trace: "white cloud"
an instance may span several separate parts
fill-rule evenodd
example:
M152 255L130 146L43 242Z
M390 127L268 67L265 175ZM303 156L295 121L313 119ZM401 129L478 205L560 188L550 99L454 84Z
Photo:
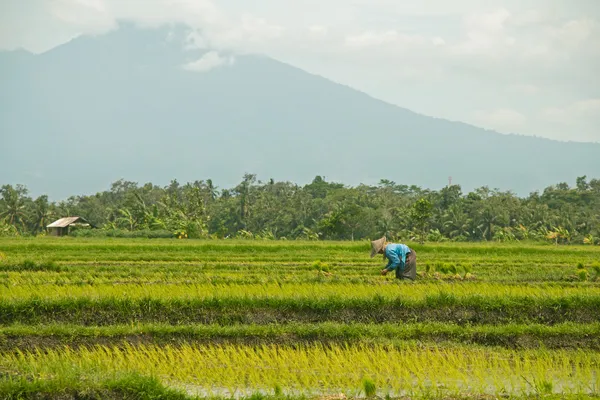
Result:
M187 46L220 50L244 52L263 52L268 51L270 43L277 40L285 29L283 26L271 23L264 18L249 13L231 14L225 12L211 0L155 0L151 1L141 0L55 0L50 7L52 15L65 23L76 27L83 34L106 32L116 27L119 20L132 21L141 27L151 28L174 23L182 23L197 31L197 35L192 37Z
M525 84L516 84L510 85L507 89L508 91L512 93L524 95L531 96L538 94L540 92L540 88L538 86L531 84L523 83Z
M117 20L128 20L147 28L173 23L183 23L191 28L184 47L209 51L202 58L186 65L186 69L204 71L230 64L234 59L223 54L264 53L312 72L365 91L374 96L429 115L473 122L496 129L538 134L555 129L554 136L574 125L583 137L600 136L594 124L594 102L585 99L596 98L600 88L597 72L600 68L600 11L595 0L552 0L552 6L545 0L496 0L492 9L478 0L423 0L419 2L402 2L391 0L330 0L323 2L316 0L263 0L256 2L200 0L0 0L0 48L28 47L40 51L80 34L98 34L115 28ZM543 121L560 121L561 129L546 125ZM560 107L561 102L572 103Z
M560 140L571 140L596 142L600 143L600 98L591 98L587 99L574 101L562 106L547 107L538 112L535 116L536 126L532 126L532 130L536 130L542 135Z
M545 18L542 12L538 10L528 9L529 10L524 10L516 14L511 16L510 20L508 21L511 25L519 27L529 27L534 26L543 22Z
M205 26L209 27L222 25L228 20L227 16L210 0L155 0L151 1L143 0L103 0L112 13L112 16L116 19L125 19L132 20L143 26L150 27L157 27L167 23L184 23L191 26Z
M424 45L427 41L425 37L418 35L413 35L400 33L395 30L389 30L387 31L379 32L367 31L360 34L347 36L345 40L346 46L357 49L368 47L387 45L392 45L396 48Z
M567 22L559 28L551 30L554 37L565 45L570 46L576 46L584 42L591 37L593 32L598 28L598 23L590 18L581 18L583 19L571 20Z
M116 28L117 24L113 17L102 0L56 0L52 5L51 12L53 16L61 21L65 24L73 26L88 34L100 34Z
M181 67L187 70L197 72L206 72L218 67L226 65L233 65L235 59L231 56L227 57L223 57L216 51L209 51L197 60L186 64Z
M527 118L522 114L512 109L504 108L500 108L489 111L476 111L473 116L473 121L480 126L497 130L501 132L513 132L523 127L527 120Z
M512 14L505 9L499 9L491 12L473 12L464 17L463 22L463 27L465 39L456 44L453 49L456 54L477 54L482 53L488 55L497 55L498 49L507 46L511 46L515 44L516 39L508 35L505 26Z
M542 110L541 115L544 118L550 121L566 124L575 123L579 120L584 119L593 119L600 122L600 98L592 98L590 99L580 100L563 107L550 107ZM600 125L597 125L597 129L599 129Z
M184 50L191 50L198 49L205 50L210 48L209 44L199 31L193 31L189 32L185 40L184 45Z
M312 25L307 28L309 34L314 36L321 37L326 36L328 33L328 28L324 26L318 25Z
M435 37L431 39L432 44L435 46L444 46L446 43L444 39L440 37Z
M507 20L511 17L511 13L507 10L502 8L489 12L474 12L469 14L465 17L463 22L466 27L468 32L477 32L479 33L484 32L489 34L502 33L504 29Z

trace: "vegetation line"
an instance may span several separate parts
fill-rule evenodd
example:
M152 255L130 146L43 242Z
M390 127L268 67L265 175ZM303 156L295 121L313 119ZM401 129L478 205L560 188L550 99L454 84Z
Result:
M219 190L210 180L181 184L175 180L163 188L149 183L139 187L138 183L121 180L113 183L110 189L93 195L71 197L66 201L51 203L45 195L32 199L24 185L3 185L0 189L0 236L38 235L45 232L45 227L55 219L71 215L83 217L98 229L81 229L70 233L79 236L169 238L230 238L272 240L351 240L379 237L385 233L398 241L415 237L422 241L488 241L511 242L522 240L545 241L556 244L600 244L600 221L592 217L600 207L600 180L578 177L574 188L563 182L522 198L508 191L504 192L483 187L464 194L460 185L451 185L435 191L384 180L373 186L361 185L354 187L327 181L318 175L310 184L302 186L288 182L259 182L254 174L246 174L241 182L233 188Z
M0 350L31 349L38 347L83 346L126 343L147 344L157 343L170 344L191 342L202 343L290 344L308 342L358 342L402 345L407 341L467 343L515 348L545 347L550 348L587 348L600 350L600 323L586 324L563 323L552 326L538 324L522 325L515 324L462 326L450 323L382 324L355 324L326 323L308 324L291 323L286 325L237 325L231 326L209 325L182 325L148 324L97 326L63 325L59 324L45 325L17 325L0 327Z
M296 322L368 322L372 323L391 322L456 322L462 324L495 324L512 322L558 324L566 321L589 323L600 321L600 296L575 296L553 298L464 296L460 297L443 293L428 296L421 300L407 300L377 296L366 298L336 297L315 299L305 298L237 298L217 297L206 299L183 298L177 299L142 298L138 299L120 298L93 299L89 298L67 298L54 300L37 298L13 301L0 300L0 324L22 323L27 324L60 322L67 323L100 325L123 324L134 322L157 322L173 324L199 323L208 324L258 324Z

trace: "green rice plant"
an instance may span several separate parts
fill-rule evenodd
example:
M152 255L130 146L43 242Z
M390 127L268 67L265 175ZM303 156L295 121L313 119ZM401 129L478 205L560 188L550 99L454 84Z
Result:
M550 381L543 378L541 379L533 379L533 383L524 376L523 379L533 390L536 395L545 397L552 394L554 388L554 384Z
M12 262L5 261L7 262L0 263L0 271L13 271L20 272L28 274L31 272L43 271L60 272L63 270L55 261L51 260L42 260L38 262L30 259L26 259L21 261L16 260Z
M111 399L115 398L140 399L187 400L198 399L194 396L188 396L182 391L172 388L166 387L158 378L150 376L143 376L135 373L121 372L99 376L92 374L87 374L83 376L75 371L67 371L63 370L56 374L51 374L47 377L39 377L32 378L30 373L25 376L18 376L7 379L0 379L0 398L9 400L14 399L36 398L43 399Z
M577 276L580 281L588 281L590 276L588 270L584 269L579 269L577 273Z
M368 272L376 270L375 261L366 257L364 245L353 243L313 243L309 242L275 243L252 241L189 241L185 243L159 240L149 243L143 240L125 240L89 239L63 240L46 238L33 240L12 240L0 239L0 248L10 257L11 265L19 265L21 260L29 259L37 264L46 259L53 259L66 273L99 269L101 274L94 279L110 283L113 278L111 271L122 271L122 277L129 276L131 280L138 279L140 284L146 282L132 273L139 270L149 279L164 280L165 272L171 272L173 279L197 281L204 279L199 270L223 281L234 279L242 284L247 281L245 275L239 274L241 270L262 272L264 281L272 273L278 273L297 281L315 279L309 272L315 259L323 260L331 265L342 266L336 273L336 280L360 281L365 280L376 282L377 276ZM419 252L419 261L432 264L478 265L478 280L502 282L523 282L566 281L568 273L565 267L571 264L572 254L567 249L530 245L440 244L430 244L425 251ZM580 247L576 250L583 264L593 264L600 256L600 248ZM14 282L38 279L24 271L20 277L11 276ZM57 280L57 276L51 276L51 280ZM10 271L18 272L13 266Z
M462 267L465 274L471 273L472 271L472 265L468 264L461 264Z
M535 384L536 390L539 394L544 395L552 394L554 386L552 382L550 381L544 380L540 380L542 381L535 381Z
M441 277L408 284L393 284L378 275L382 259L369 259L366 243L238 241L113 239L79 238L0 239L0 247L8 259L0 262L0 399L7 377L25 377L11 387L40 389L40 393L91 393L98 398L110 398L106 382L133 373L200 396L249 397L319 396L332 393L382 392L392 397L436 398L475 397L492 393L505 396L589 394L597 387L600 288L598 284L600 248L578 246L563 247L514 244L429 244L425 247L413 246L419 254L418 270ZM575 250L579 261L575 274L572 262ZM478 271L476 282L471 273L474 265ZM335 268L335 276L326 275Z
M451 274L455 275L459 272L457 272L457 268L455 264L450 264L448 267L448 272L453 273Z
M330 272L331 270L330 265L319 260L318 260L312 263L312 268L318 271L323 272Z
M268 284L172 284L166 285L160 282L140 284L85 284L69 285L59 284L21 285L8 287L0 285L0 298L3 302L38 299L43 301L87 299L97 301L135 300L150 299L155 300L176 301L194 299L209 303L218 299L246 303L265 300L278 301L286 301L300 299L316 302L368 300L378 296L388 301L401 300L411 302L421 301L441 287L439 282L424 282L412 285L394 286L377 284L373 285L331 282L323 283L286 283L276 281ZM600 296L600 287L593 285L560 285L546 284L532 285L520 284L510 285L482 282L461 283L452 286L453 295L460 298L478 297L493 299L503 302L502 298L529 299L526 301L536 301L540 299L558 299L575 296L594 299Z
M593 265L592 267L595 273L595 280L599 280L600 278L600 265Z
M376 385L372 380L368 378L364 378L363 381L363 388L366 396L368 397L372 397L376 395Z
M448 272L448 268L446 264L444 263L436 263L436 272L443 274L447 274Z
M543 382L561 382L561 393L585 395L595 381L600 359L599 353L579 350L509 350L463 346L443 347L432 345L425 347L417 343L394 348L384 345L301 345L292 347L274 345L252 346L225 345L139 346L124 345L119 347L103 346L75 349L67 348L38 352L9 352L0 354L0 369L19 374L29 371L31 378L38 380L47 377L74 376L115 375L126 371L147 376L160 376L161 380L190 388L198 388L201 393L217 395L226 387L238 394L249 396L259 391L263 393L278 384L284 390L301 394L337 392L351 389L361 376L370 376L370 389L379 388L394 396L411 391L427 392L428 388L439 397L454 393L481 394L503 390L509 395L526 394L530 387L523 378L530 382L539 382L539 390L549 390Z

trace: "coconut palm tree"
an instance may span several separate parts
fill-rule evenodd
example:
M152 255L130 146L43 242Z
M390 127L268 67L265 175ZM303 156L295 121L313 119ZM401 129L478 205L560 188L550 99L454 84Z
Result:
M469 228L471 224L471 220L468 215L464 211L460 205L456 204L448 209L442 216L442 221L443 231L449 238L466 237L470 236Z
M0 214L0 216L6 223L15 227L20 230L24 229L27 216L26 209L26 198L27 190L19 184L15 189L10 185L4 185L0 190L1 199L0 200L0 210L4 210Z
M31 223L31 229L33 234L37 234L40 232L44 231L45 227L50 223L53 218L53 214L49 204L47 195L42 195L36 199L33 203L31 213L29 218Z

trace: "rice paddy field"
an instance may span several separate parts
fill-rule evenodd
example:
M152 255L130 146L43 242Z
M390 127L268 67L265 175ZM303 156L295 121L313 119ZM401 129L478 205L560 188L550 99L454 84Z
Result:
M418 280L411 282L378 275L385 262L379 257L369 258L369 242L213 241L119 239L25 238L0 240L0 399L148 399L245 398L298 399L395 398L401 399L600 398L600 247L523 244L416 244Z

